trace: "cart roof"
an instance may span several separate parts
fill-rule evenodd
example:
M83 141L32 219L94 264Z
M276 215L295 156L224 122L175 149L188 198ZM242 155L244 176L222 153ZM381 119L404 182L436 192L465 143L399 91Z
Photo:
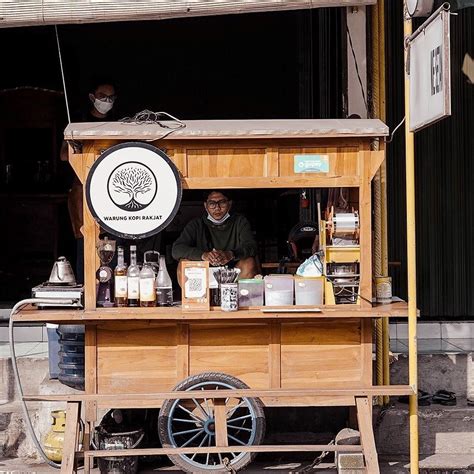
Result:
M185 128L175 129L177 122L165 121L151 124L115 122L72 123L67 126L64 133L65 139L75 139L88 140L105 139L156 140L162 138L174 129L166 138L167 140L200 139L237 139L260 138L314 138L325 137L329 138L346 137L376 137L387 136L389 132L388 126L378 119L328 119L322 120L304 119L296 120L195 120L183 121Z

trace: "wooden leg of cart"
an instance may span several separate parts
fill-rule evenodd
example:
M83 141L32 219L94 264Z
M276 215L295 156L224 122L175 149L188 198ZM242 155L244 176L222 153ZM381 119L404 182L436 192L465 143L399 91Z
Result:
M91 444L91 439L93 435L93 431L94 427L92 422L86 421L84 426L83 443L83 451L89 451ZM92 471L94 461L92 457L84 457L84 474L88 474Z
M372 399L368 397L356 397L357 416L361 442L366 465L366 469L369 474L380 474L372 422Z
M79 438L79 430L80 414L81 402L67 402L65 434L64 436L63 453L61 465L61 474L72 474L75 470L75 455L78 448Z

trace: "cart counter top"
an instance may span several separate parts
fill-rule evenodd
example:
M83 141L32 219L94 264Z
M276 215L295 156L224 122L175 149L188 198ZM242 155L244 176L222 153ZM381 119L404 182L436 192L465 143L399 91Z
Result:
M166 135L166 140L215 139L292 138L328 138L351 137L381 137L389 135L389 129L383 122L377 119L299 119L297 120L195 120L183 121L184 127L178 128L178 122L164 121L157 123L111 122L85 123L71 123L65 128L64 136L66 140L94 140L103 139L154 140L159 139Z
M262 312L260 308L242 309L236 312L225 312L218 308L212 308L208 311L183 312L181 307L125 308L105 308L89 311L64 308L56 309L38 309L32 306L28 306L18 312L14 317L14 321L33 322L74 323L91 323L103 321L144 321L148 320L161 321L210 321L214 322L234 320L259 322L269 320L308 320L332 318L368 318L391 317L407 317L408 309L406 302L397 302L392 304L382 305L376 305L371 308L362 308L352 305L322 306L320 312L309 311L293 312L283 312L275 308L264 307L266 312Z

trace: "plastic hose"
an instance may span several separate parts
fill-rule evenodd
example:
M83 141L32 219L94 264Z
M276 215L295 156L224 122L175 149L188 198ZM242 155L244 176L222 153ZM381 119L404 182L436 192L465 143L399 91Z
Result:
M47 464L55 468L60 468L61 464L50 460L47 456L37 438L28 412L25 400L23 398L23 391L18 370L14 345L14 339L13 330L14 326L13 315L23 306L36 303L56 305L58 304L69 305L73 304L76 300L72 299L59 299L37 298L31 298L22 300L15 304L10 313L9 326L9 337L10 351L14 375L18 392L20 397L24 418L27 428L32 440L38 451Z

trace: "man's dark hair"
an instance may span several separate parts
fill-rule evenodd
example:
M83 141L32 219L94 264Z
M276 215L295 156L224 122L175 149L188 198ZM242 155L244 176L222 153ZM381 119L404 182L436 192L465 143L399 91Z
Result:
M103 76L98 76L91 78L89 82L88 93L94 93L97 89L99 86L107 84L110 85L114 86L115 91L117 91L117 86L115 82L111 78Z
M212 190L205 191L203 194L203 199L206 203L209 197L212 193L219 193L223 194L230 202L232 200L232 196L229 190L216 189L212 189Z

